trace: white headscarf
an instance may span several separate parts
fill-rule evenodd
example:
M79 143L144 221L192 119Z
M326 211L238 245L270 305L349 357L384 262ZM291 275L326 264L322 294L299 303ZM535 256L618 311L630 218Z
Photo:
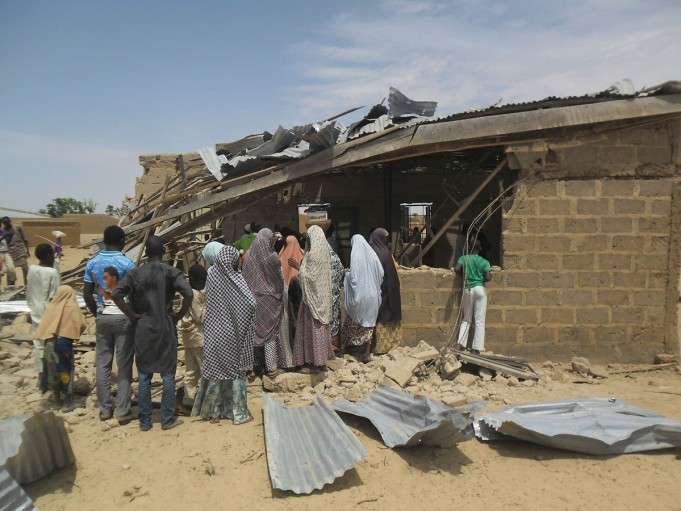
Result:
M319 226L314 225L308 230L309 250L305 254L300 268L299 277L303 293L303 301L310 309L314 318L323 324L329 324L332 319L332 294L331 271L331 257L324 232Z
M351 244L351 255L350 272L346 273L344 285L345 295L345 306L348 314L354 322L364 327L374 327L381 303L381 284L383 280L384 272L380 261L375 252L361 235L357 234L352 237Z
M215 264L216 258L219 253L225 245L222 243L215 241L211 241L206 245L202 251L202 254L207 263L211 266Z

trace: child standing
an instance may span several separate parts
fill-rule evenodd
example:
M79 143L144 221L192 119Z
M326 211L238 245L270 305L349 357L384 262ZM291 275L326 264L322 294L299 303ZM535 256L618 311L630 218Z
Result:
M38 328L49 303L55 295L57 290L61 283L59 272L53 267L54 261L54 254L51 246L47 244L39 244L35 250L35 255L40 264L30 266L27 277L26 296L31 318L33 331ZM43 375L43 369L44 341L35 338L33 342L35 348L34 369L38 374L43 392L45 392L46 386Z
M178 331L181 335L185 356L185 382L186 396L193 404L201 376L201 369L203 362L204 332L204 325L206 313L205 302L205 288L207 277L207 271L203 266L196 264L189 268L188 275L188 281L194 292L194 297L189 311L177 324Z
M35 332L34 338L45 343L44 356L46 375L45 379L47 388L53 390L55 401L64 411L68 411L72 405L72 391L75 369L73 342L79 338L86 327L85 319L76 300L75 292L71 287L64 285L58 288L53 300L46 309L40 325Z

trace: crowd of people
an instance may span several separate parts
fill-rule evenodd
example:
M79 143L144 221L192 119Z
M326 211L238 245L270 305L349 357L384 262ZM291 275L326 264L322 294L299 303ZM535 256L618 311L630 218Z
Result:
M164 250L162 239L150 235L145 246L147 262L138 267L122 253L126 236L119 226L108 226L103 233L103 249L86 264L82 291L86 306L96 319L96 392L100 418L126 424L134 419L131 409L133 362L138 370L139 427L145 432L152 428L151 382L154 374L159 374L162 382L161 429L171 429L182 423L181 415L200 416L214 424L229 418L237 425L253 420L247 405L247 381L261 374L274 379L288 370L311 374L326 371L326 362L345 352L367 363L372 353L383 354L402 342L400 284L395 260L390 249L388 233L384 228L372 228L368 239L358 233L351 238L350 268L343 267L331 231L312 224L304 235L278 225L272 230L252 223L245 227L243 236L230 245L216 240L208 242L200 253L204 262L181 270L163 262ZM27 296L34 328L35 364L43 391L51 390L59 404L69 409L74 372L73 345L86 327L72 288L60 285L59 272L54 269L54 249L45 243L34 250L40 263L29 268ZM465 347L472 317L476 319L475 351L484 345L484 283L491 278L489 263L479 255L480 245L475 243L472 254L461 255L454 270L465 275L464 314L459 337L459 348ZM185 369L182 388L176 391L179 340L184 347ZM112 396L112 367L115 356L117 368L116 397Z

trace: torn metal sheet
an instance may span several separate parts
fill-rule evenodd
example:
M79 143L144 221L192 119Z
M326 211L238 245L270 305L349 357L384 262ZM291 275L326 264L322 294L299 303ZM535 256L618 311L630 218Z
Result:
M279 152L290 146L296 139L296 135L292 129L287 129L279 126L271 139L256 147L247 151L247 156L268 156Z
M30 312L30 309L28 305L26 300L17 300L15 301L8 301L0 302L0 314L10 313L13 314L19 313ZM76 298L80 308L85 308L86 304L82 296L77 296Z
M337 400L331 405L334 410L362 417L369 419L379 432L385 444L389 447L414 447L419 445L440 446L449 446L471 438L473 434L473 426L467 415L480 410L487 403L483 402L458 408L454 408L425 396L416 396L406 392L379 385L365 400L354 403L344 400Z
M432 117L434 114L438 103L434 101L418 101L412 100L395 88L390 86L388 99L389 109L389 115L394 117L412 114L427 117Z
M204 163L213 176L219 181L223 179L222 166L223 164L227 163L227 158L223 155L218 155L215 150L209 147L203 147L197 151L200 155Z
M5 469L0 469L0 511L37 511L33 504L32 500L24 491Z
M61 468L75 461L75 457L65 428L63 419L55 416L53 412L45 412L31 416L24 415L8 418L0 421L0 469L6 469L17 482L22 484L32 482L45 476L57 468Z
M342 134L347 132L347 128L340 123L335 121L328 121L321 123L313 123L307 133L303 134L302 138L309 143L312 151L317 151L333 147L339 140Z
M367 456L368 452L335 412L319 396L315 403L310 406L302 408L291 408L263 392L265 436L268 466L273 488L292 491L298 494L308 494L332 482Z
M474 422L476 436L482 440L497 440L511 437L549 447L588 454L607 455L681 447L681 421L673 420L614 398L586 398L574 400L552 401L510 406L494 412L485 413Z

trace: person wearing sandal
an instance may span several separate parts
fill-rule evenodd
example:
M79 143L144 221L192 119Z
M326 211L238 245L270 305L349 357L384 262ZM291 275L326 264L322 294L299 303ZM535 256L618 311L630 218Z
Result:
M283 316L284 288L284 277L280 259L274 251L276 238L273 232L267 228L263 228L258 233L256 238L245 257L242 274L256 300L255 308L254 345L258 348L262 347L264 351L266 373L271 379L285 372L280 368L290 367L292 358L290 350L286 343L281 342L280 330Z
M34 334L34 338L45 342L44 358L45 362L47 387L53 391L55 402L65 411L72 410L72 391L75 369L73 342L79 338L87 325L84 317L77 302L74 290L70 286L63 285L58 288L52 301L47 307L40 324Z
M362 235L357 234L352 237L351 244L350 269L345 274L345 305L348 317L343 330L343 343L345 348L353 351L361 362L370 362L371 343L381 302L381 286L385 272L378 257Z
M321 370L325 370L327 360L335 358L331 345L331 328L333 309L331 266L332 262L328 243L321 227L314 225L309 228L306 244L306 252L299 269L299 278L302 289L302 300L297 320L293 359L294 366L302 367L301 373L317 373Z
M213 423L219 423L221 419L231 418L235 424L243 424L253 419L248 410L247 399L246 372L252 369L254 362L253 346L255 310L256 300L239 270L240 254L236 248L228 245L222 248L215 259L215 263L208 275L206 286L206 316L204 326L204 361L201 381L195 399L191 416L200 416Z
M183 422L174 417L175 405L175 377L177 365L178 345L176 326L177 321L185 316L191 305L193 298L193 292L182 271L162 262L164 251L162 239L156 236L150 236L144 249L149 262L139 267L131 269L112 293L112 299L121 311L129 318L133 325L133 343L138 371L139 388L138 393L140 429L147 432L152 426L152 413L151 382L154 373L160 373L163 381L163 389L161 405L162 430L172 429ZM182 303L179 312L173 313L173 300L176 293L182 295ZM130 303L125 302L124 297L129 297Z

